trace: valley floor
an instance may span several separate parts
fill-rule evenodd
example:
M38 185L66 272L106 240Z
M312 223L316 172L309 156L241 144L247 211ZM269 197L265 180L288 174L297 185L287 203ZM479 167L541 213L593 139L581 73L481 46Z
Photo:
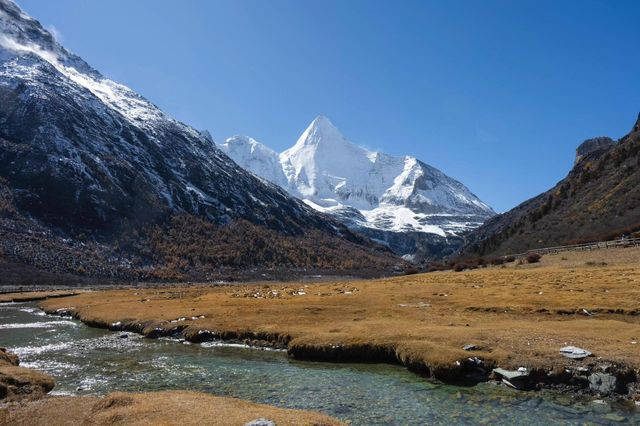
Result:
M545 256L539 264L494 267L466 272L441 272L376 280L307 284L299 283L221 286L196 286L154 289L136 289L89 292L70 297L45 300L40 304L46 311L73 315L92 326L134 331L153 337L172 334L194 342L213 339L233 340L251 344L286 348L294 358L336 361L368 361L399 362L417 372L446 381L484 380L495 366L513 370L524 366L531 372L531 386L571 385L589 392L599 392L598 387L590 384L590 375L607 373L617 378L614 391L637 398L637 379L640 366L640 248L571 252ZM592 351L595 356L579 361L567 359L558 351L567 344ZM464 345L476 345L473 351L463 350Z

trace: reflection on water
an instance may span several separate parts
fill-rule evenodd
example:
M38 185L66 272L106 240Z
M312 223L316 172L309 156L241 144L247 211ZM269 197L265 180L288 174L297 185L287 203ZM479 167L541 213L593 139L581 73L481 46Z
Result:
M56 394L102 394L112 391L146 391L172 389L188 389L235 397L281 406L321 411L357 425L417 424L581 424L611 424L622 421L640 423L640 414L627 407L618 407L586 400L574 401L568 396L562 397L548 393L522 393L489 384L466 388L431 383L397 366L377 365L313 363L290 360L284 352L233 347L212 343L191 345L168 339L151 340L134 334L112 332L86 327L78 321L45 315L32 303L22 304L0 304L0 345L8 348L19 355L23 366L40 369L56 377Z

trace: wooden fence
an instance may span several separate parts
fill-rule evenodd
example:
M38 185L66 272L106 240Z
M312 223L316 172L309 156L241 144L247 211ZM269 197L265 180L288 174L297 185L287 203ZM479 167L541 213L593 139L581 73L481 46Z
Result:
M569 251L587 251L620 247L636 247L640 246L640 238L626 238L615 240L580 244L561 246L533 249L523 253L512 255L516 257L525 257L529 254L540 254L538 255L552 254Z

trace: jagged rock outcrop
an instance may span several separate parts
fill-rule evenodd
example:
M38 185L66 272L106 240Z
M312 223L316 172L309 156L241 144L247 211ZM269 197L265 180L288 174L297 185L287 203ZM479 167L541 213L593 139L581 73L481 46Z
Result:
M517 253L531 249L583 242L613 239L640 230L640 116L631 132L614 143L610 138L599 138L588 141L577 150L581 157L567 176L553 188L492 219L466 237L466 242L459 252L462 257Z
M612 138L606 137L598 137L596 138L588 139L578 146L576 153L575 164L579 163L585 156L592 154L603 153L612 147L615 143Z

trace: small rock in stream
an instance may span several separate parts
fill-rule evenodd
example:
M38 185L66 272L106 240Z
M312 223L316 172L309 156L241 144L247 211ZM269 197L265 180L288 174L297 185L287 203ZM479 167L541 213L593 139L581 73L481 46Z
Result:
M518 370L506 370L501 368L497 368L493 369L493 373L502 379L502 382L511 387L519 390L523 390L529 387L528 379L529 373L528 369L524 367L520 367Z
M607 395L613 393L617 389L618 383L617 379L615 376L603 373L594 373L589 376L589 388L597 392L602 395Z
M627 420L625 417L618 414L612 413L610 413L603 416L603 419L608 421L621 423L626 421Z

